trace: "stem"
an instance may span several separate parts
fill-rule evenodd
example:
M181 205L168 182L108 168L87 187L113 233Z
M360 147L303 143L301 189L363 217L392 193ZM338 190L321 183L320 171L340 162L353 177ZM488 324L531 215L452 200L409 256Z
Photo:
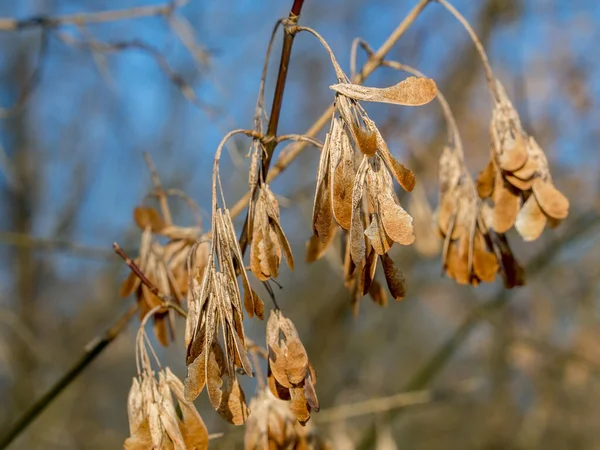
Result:
M393 46L414 22L427 5L434 0L420 0L392 33L384 43L366 63L359 74L352 78L352 82L356 84L360 84L380 66L384 58ZM308 144L304 142L299 142L293 146L290 151L280 156L273 168L269 171L266 181L270 182L285 170L302 152ZM314 123L303 135L310 137L315 137L324 126L329 122L334 111L333 105L330 105ZM246 208L249 199L250 193L246 193L230 210L230 214L232 218L240 214ZM240 240L240 244L247 244L245 233L244 231ZM247 222L244 226L244 230L247 230Z
M80 358L46 393L25 412L9 430L0 441L0 449L4 449L23 431L34 421L37 417L90 363L117 337L137 311L138 307L137 303L130 307L127 311L117 318L113 325L101 336L96 337L86 346L84 354Z
M304 2L304 0L294 0L293 6L285 23L285 31L279 68L266 135L264 137L265 155L262 161L262 179L266 181L272 158L277 142L276 138L287 77L293 42L295 35L294 28L298 22ZM243 256L245 252L248 244L248 227L249 215L247 212L240 238L240 248ZM245 197L246 204L249 197Z
M435 0L448 10L463 26L470 36L479 54L484 66L486 77L492 97L497 101L499 101L499 96L496 88L495 77L485 50L481 42L472 28L464 16L455 9L453 5L446 0Z

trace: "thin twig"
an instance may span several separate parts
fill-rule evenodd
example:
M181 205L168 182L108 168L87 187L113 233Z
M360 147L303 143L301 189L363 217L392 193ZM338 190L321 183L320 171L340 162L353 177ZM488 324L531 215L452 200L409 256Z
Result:
M116 242L113 245L114 252L122 258L131 270L150 291L153 294L163 302L165 308L170 308L177 312L182 317L187 317L187 313L180 306L175 303L167 296L161 293L157 287L151 282L139 267L124 251Z
M111 250L104 247L91 247L71 242L67 240L44 238L40 238L25 234L6 231L0 232L0 245L9 245L21 248L32 248L36 250L49 251L64 251L69 252L78 256L85 257L103 259L112 259L114 254Z
M104 334L93 339L90 343L86 345L84 353L79 359L54 385L19 418L0 440L0 449L6 448L20 433L26 429L50 403L100 354L120 333L138 310L137 302L117 318L113 324Z
M492 97L497 101L499 100L499 96L496 87L495 77L489 61L489 59L481 42L465 17L456 10L453 5L446 0L435 0L445 8L461 23L471 38L479 54L484 66L486 77Z
M113 22L147 17L160 16L169 16L172 12L174 8L173 2L167 2L157 5L150 5L124 9L103 11L90 13L80 13L51 17L42 15L34 16L24 19L19 20L11 18L0 18L0 31L7 32L39 27L48 28L54 28L67 25L79 25L95 23Z
M481 380L475 379L471 379L460 383L458 387L450 390L418 390L398 393L390 396L371 398L364 401L336 406L321 411L315 416L315 420L319 423L337 422L357 417L405 408L411 406L426 404L464 394L472 392L478 388L481 384Z
M277 144L276 138L287 77L292 48L295 35L294 28L298 22L304 2L304 0L294 0L288 19L284 23L285 30L278 74L276 82L274 95L267 128L267 132L263 140L265 154L262 159L261 175L261 179L266 180L275 148ZM243 256L248 244L248 229L249 213L247 213L240 238L240 248ZM256 194L256 189L252 194ZM248 198L244 201L247 202Z

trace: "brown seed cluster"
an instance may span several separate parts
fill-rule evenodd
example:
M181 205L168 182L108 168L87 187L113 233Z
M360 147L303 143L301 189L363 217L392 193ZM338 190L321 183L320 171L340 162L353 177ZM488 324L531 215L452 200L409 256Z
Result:
M150 345L144 329L145 324L150 315L146 315L137 334L136 347L136 359L138 370L138 375L134 380L128 396L127 407L130 430L130 437L126 439L123 447L127 450L162 449L183 450L191 449L204 450L208 448L209 436L205 425L193 403L187 400L184 395L184 387L182 383L171 371L168 367L159 370L156 377L153 370L147 346ZM178 412L173 397L178 402ZM151 353L156 358L154 351L150 346ZM157 308L148 313L153 314Z
M133 383L128 396L128 411L130 430L130 436L125 442L123 447L127 450L165 449L182 450L203 450L208 449L208 433L205 425L193 403L186 400L184 396L184 388L182 382L167 368L158 372L158 380L151 371L145 371L138 377L133 379ZM173 395L177 401L181 414L180 416L176 411Z
M250 259L250 267L253 274L261 281L265 281L271 278L277 278L282 257L282 252L290 269L295 267L290 245L280 223L280 216L278 202L267 184L261 184L258 188L257 198L252 204L249 223L249 236L251 236Z
M237 425L244 423L248 415L244 394L236 377L236 368L252 377L252 368L247 354L243 324L242 298L237 279L237 269L240 273L244 292L243 304L250 317L254 316L263 317L263 303L250 286L248 278L244 269L242 256L228 210L217 208L213 213L212 242L208 262L200 283L192 281L194 288L188 302L193 304L189 309L186 327L189 331L186 362L188 367L188 375L185 381L185 397L190 401L194 400L206 385L209 398L213 406L226 420ZM222 347L217 331L221 330Z
M440 159L439 178L439 206L437 214L437 222L444 241L442 260L442 266L447 275L459 283L476 285L482 282L492 282L499 271L502 275L507 288L524 284L523 271L514 258L505 238L490 228L489 214L484 211L489 211L478 198L475 185L463 162L461 150L447 145Z
M278 310L272 310L267 323L266 334L266 339L268 355L268 384L271 392L277 399L289 401L289 408L300 423L305 424L310 418L311 411L319 411L319 404L314 387L316 383L316 374L310 363L305 349L301 342L296 329L292 322Z
M546 157L534 138L527 135L522 126L518 115L500 82L496 81L496 100L490 129L491 135L491 161L478 177L477 187L481 198L490 200L493 205L492 228L498 233L504 233L514 226L525 241L531 241L538 238L547 224L555 226L568 215L569 201L553 184Z
M320 439L315 430L310 424L303 425L298 422L293 414L283 401L277 399L266 389L262 389L250 404L252 413L247 422L244 439L244 450L330 450L331 448Z
M142 231L142 236L139 256L134 261L152 284L158 288L159 292L172 298L177 304L181 304L188 291L189 280L186 265L188 254L191 248L200 237L201 229L192 227L186 228L166 224L162 216L153 208L140 206L134 209L134 218L137 225ZM122 284L120 290L120 295L126 297L134 293L140 306L140 320L152 309L163 304L162 300L150 291L148 287L141 282L137 275L132 272ZM165 346L174 338L173 313L165 308L154 315L154 332L158 341ZM207 246L198 246L196 254L196 260L200 267L206 264L207 256ZM167 243L163 245L156 238L168 238Z
M394 189L392 175L406 191L411 191L415 184L415 175L393 157L375 124L368 116L358 101L370 101L409 105L421 105L434 99L437 91L432 79L411 77L389 88L380 89L350 84L338 67L338 76L343 82L330 87L336 91L336 110L321 155L317 176L317 183L313 211L313 237L307 246L307 260L312 261L323 255L338 226L347 232L346 284L352 291L355 306L360 297L370 292L377 303L386 304L378 283L373 284L378 259L381 258L388 286L394 298L401 300L405 294L404 278L387 253L394 242L404 245L413 244L414 236L412 218L401 206Z

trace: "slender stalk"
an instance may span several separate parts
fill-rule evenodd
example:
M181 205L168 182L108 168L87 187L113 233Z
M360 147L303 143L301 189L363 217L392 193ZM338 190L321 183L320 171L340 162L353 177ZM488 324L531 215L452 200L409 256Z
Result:
M304 0L294 0L292 7L287 20L284 25L284 38L281 55L279 69L266 134L263 141L265 146L265 155L262 160L262 179L267 179L270 165L277 142L277 133L283 99L295 33L294 27L298 22L304 2ZM243 255L248 245L248 225L249 215L247 212L246 217L240 238L240 247ZM245 203L247 203L249 196L245 198Z
M489 59L482 44L477 35L470 25L466 18L455 9L453 5L446 0L435 0L445 8L461 23L471 38L479 54L484 67L487 81L493 98L498 101L499 98L496 87L495 77L489 61Z
M40 413L46 409L51 403L71 382L75 380L80 373L118 336L138 310L137 302L118 317L110 328L102 335L95 338L86 346L83 354L67 372L37 401L19 418L0 440L0 449L4 449L23 431L35 420Z

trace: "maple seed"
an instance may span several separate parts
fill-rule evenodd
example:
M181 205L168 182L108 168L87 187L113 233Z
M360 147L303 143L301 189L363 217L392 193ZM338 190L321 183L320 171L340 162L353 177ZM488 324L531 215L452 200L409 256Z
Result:
M385 88L378 88L346 83L334 84L329 88L354 100L385 103L409 106L418 106L426 104L433 100L437 93L437 88L435 83L432 79L416 77L408 77L408 78L391 87Z

